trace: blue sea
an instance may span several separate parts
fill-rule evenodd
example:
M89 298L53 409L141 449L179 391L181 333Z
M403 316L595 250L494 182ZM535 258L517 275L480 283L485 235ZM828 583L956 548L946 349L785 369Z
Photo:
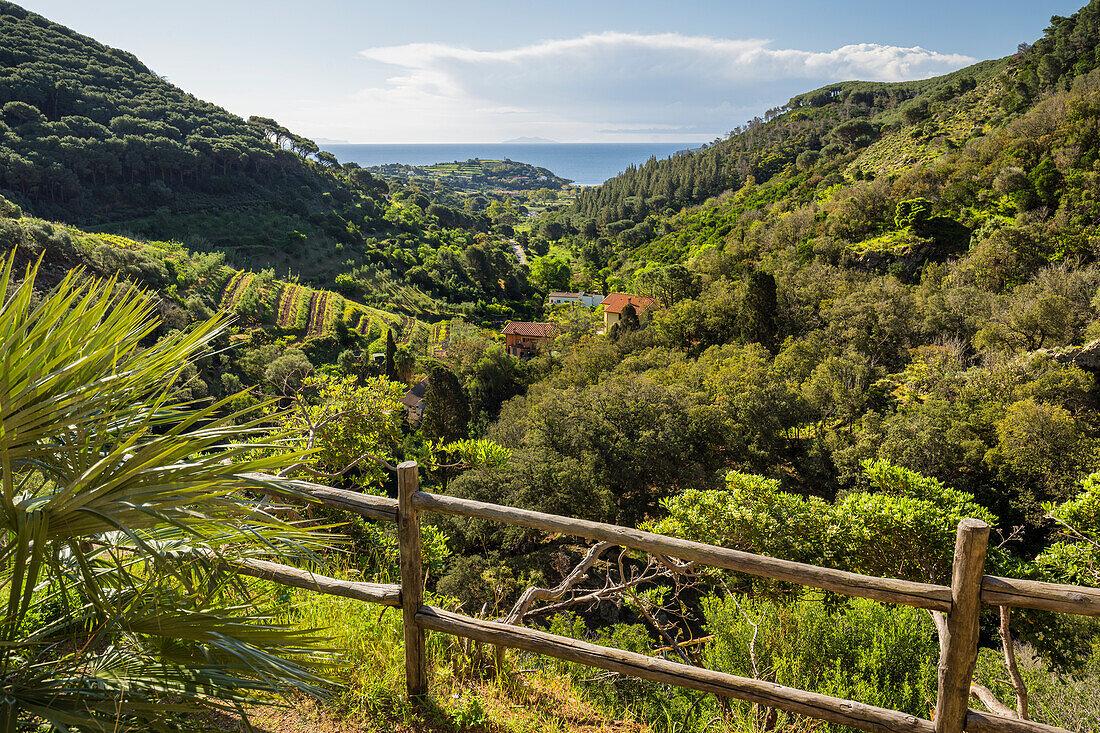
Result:
M364 167L395 163L420 166L479 158L485 160L512 160L546 168L561 177L572 180L579 185L597 185L622 172L631 164L642 164L651 157L666 158L678 152L699 147L699 143L440 143L436 144L325 144L320 147L332 153L342 162L354 162Z

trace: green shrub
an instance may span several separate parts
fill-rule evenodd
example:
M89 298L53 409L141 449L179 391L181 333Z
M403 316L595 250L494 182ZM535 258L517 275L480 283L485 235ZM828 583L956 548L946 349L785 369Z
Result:
M1 196L0 197L0 218L19 219L22 215L22 210L18 205Z
M935 705L938 651L932 619L922 610L899 606L889 606L863 599L854 599L831 612L820 597L808 593L785 605L764 599L710 598L703 601L708 630L715 638L706 648L706 667L741 676L765 678L780 684L896 710L927 718ZM732 702L735 713L745 722L752 720L752 705Z
M1029 693L1029 718L1037 722L1077 731L1100 731L1100 687L1095 683L1100 677L1100 647L1094 643L1092 654L1082 669L1069 674L1055 667L1039 656L1031 646L1017 644L1016 652L1017 663ZM974 680L990 688L1001 702L1015 709L1015 696L1008 684L1002 655L999 650L983 648L979 654Z

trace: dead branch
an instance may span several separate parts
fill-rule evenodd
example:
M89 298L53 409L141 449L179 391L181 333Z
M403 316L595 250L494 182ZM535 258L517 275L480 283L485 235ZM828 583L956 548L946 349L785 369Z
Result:
M362 462L369 459L373 461L389 471L394 472L398 469L386 461L369 453L365 453L346 465L340 470L333 473L329 473L318 470L311 467L305 462L300 462L292 465L280 471L276 476L283 477L288 476L292 471L299 470L305 471L315 476L323 478L332 479L338 478L343 475Z
M1001 637L1006 668L1010 678L1010 684L1015 693L1017 701L1017 717L1023 720L1029 720L1028 701L1028 693L1026 684L1018 668L1010 625L1010 608L1005 606L999 606L1000 619L999 632Z
M971 695L979 700L991 713L1010 718L1018 718L1016 712L998 700L992 691L988 688L982 685L972 682L970 689Z
M1007 537L999 529L995 531L1000 538L1000 542L995 546L999 549L1003 549L1008 545L1019 540L1023 534L1024 526L1022 525L1017 525L1012 528Z
M528 587L504 619L504 623L511 624L517 624L524 618L531 604L537 601L551 601L558 600L574 587L577 583L586 578L586 574L602 553L611 547L613 543L604 541L592 546L588 551L585 556L563 580L559 585L553 588Z
M714 635L706 635L708 636L698 637L678 644L682 648L690 648L705 643L714 639ZM655 655L672 651L672 647L662 647L654 650Z
M1068 523L1048 512L1046 518L1052 520L1056 523L1061 526L1063 532L1069 537L1075 541L1084 542L1091 545L1095 548L1100 549L1100 543L1093 539L1085 535Z

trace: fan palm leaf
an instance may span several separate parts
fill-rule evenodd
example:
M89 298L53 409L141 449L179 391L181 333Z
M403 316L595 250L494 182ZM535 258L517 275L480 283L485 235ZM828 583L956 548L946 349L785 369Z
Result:
M204 706L236 707L263 694L295 690L319 695L325 683L317 671L327 658L316 635L288 628L261 611L265 599L229 571L233 560L252 556L292 558L309 563L332 536L302 529L267 514L251 497L264 488L243 474L276 470L300 459L302 455L279 450L280 435L270 436L270 422L251 422L230 410L234 397L204 405L179 401L179 373L190 362L213 351L225 335L226 323L217 318L153 342L158 325L151 299L125 282L91 279L75 270L41 300L34 297L35 266L15 285L12 256L0 272L0 293L10 293L0 307L0 654L0 729L11 731L45 722L58 730L178 730L182 713Z

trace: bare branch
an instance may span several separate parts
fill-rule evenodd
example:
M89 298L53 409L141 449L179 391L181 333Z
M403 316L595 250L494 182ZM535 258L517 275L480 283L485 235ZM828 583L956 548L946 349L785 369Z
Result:
M1070 537L1076 541L1082 541L1091 545L1095 548L1100 549L1100 543L1085 535L1068 523L1048 512L1046 518L1053 520L1062 527L1064 532Z
M1024 526L1022 525L1018 525L1013 527L1006 537L999 529L995 530L1000 538L1000 542L996 546L997 549L1002 549L1011 543L1018 541L1022 537Z
M1001 637L1006 668L1011 680L1010 684L1016 694L1017 702L1017 717L1023 720L1029 720L1028 703L1028 693L1026 684L1018 668L1010 625L1010 608L1005 606L999 606L1000 619L999 632Z
M971 682L970 691L971 695L979 700L991 713L1010 718L1018 718L1016 712L998 700L992 691L988 688L979 684Z
M614 544L606 541L592 546L581 561L562 581L559 585L551 589L544 588L530 587L525 591L504 619L504 623L511 624L517 624L524 618L531 604L537 601L547 601L558 600L575 586L579 582L585 578L588 570L596 561L600 555Z
M678 644L682 648L690 648L705 643L714 639L714 635L706 635L708 636L698 637ZM658 654L672 651L672 647L662 647L653 651Z
M686 664L692 665L693 661L688 656L673 637L668 633L666 628L657 622L650 612L649 603L640 598L635 592L633 586L626 591L635 605L652 627L665 640L666 644L676 652Z
M275 475L282 477L288 476L292 471L299 470L305 471L319 477L332 479L340 477L365 460L370 459L384 468L392 472L396 472L397 468L384 460L369 453L365 453L348 464L344 468L337 472L333 473L327 473L313 468L304 462L300 462L284 469Z

